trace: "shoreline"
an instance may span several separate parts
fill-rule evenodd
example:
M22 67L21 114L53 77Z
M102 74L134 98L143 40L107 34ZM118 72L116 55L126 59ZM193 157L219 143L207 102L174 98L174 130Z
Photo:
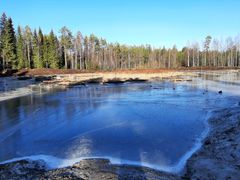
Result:
M46 163L41 160L20 160L12 162L8 162L7 164L0 164L0 178L6 178L10 174L15 177L35 177L40 179L57 178L73 179L77 178L90 179L97 179L101 177L103 179L122 179L126 178L131 179L133 178L148 179L209 179L230 178L235 179L240 176L240 165L239 167L240 159L240 152L237 151L239 146L238 142L240 138L240 111L239 106L228 108L214 111L207 121L209 125L209 131L205 138L201 140L201 147L195 151L187 161L182 171L175 173L161 171L147 167L135 165L121 164L115 164L108 159L98 158L99 159L94 158L79 160L80 161L70 166L54 169L48 169ZM67 177L63 176L68 173Z
M32 87L35 86L39 86L40 88L48 90L54 88L61 88L66 89L78 85L84 85L93 83L98 84L105 84L109 83L118 84L128 82L135 82L158 81L165 80L167 79L179 81L185 80L177 77L182 76L190 76L194 75L190 72L172 71L171 72L165 71L167 72L153 73L149 73L145 74L141 73L113 73L109 72L105 73L93 73L71 74L63 74L43 75L45 76L39 75L30 76L8 77L0 77L0 85L3 84L4 88L0 90L0 102L3 101L15 98L33 94Z
M0 102L2 101L33 94L32 87L36 86L48 90L52 88L59 88L64 89L72 87L78 85L84 85L93 83L98 84L106 84L111 83L118 84L128 82L134 82L157 81L170 80L174 82L189 81L193 80L190 78L196 76L199 71L197 70L162 70L157 69L155 70L127 70L112 72L98 72L94 73L86 72L82 73L64 74L55 74L55 70L49 70L51 74L47 73L44 75L39 74L38 71L34 73L18 74L17 76L5 77L0 77L0 85L2 86L4 79L8 79L6 87L6 91L0 88ZM233 72L239 72L239 69L225 69L223 70L212 70L202 71L209 72L216 72L220 71ZM190 79L182 78L181 76L186 77L187 75ZM20 85L25 83L27 85Z

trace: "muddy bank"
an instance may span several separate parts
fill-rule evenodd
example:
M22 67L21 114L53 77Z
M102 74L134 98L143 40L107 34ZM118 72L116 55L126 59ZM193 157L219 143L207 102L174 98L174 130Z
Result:
M109 160L101 159L95 159L83 160L70 167L52 170L48 170L47 165L42 161L32 161L24 160L7 164L0 165L0 179L57 179L238 179L240 176L240 129L240 106L229 109L225 109L214 112L213 116L209 119L210 131L206 139L203 140L203 144L200 150L198 151L188 160L184 170L178 174L172 174L158 171L148 168L136 166L124 165L112 165Z

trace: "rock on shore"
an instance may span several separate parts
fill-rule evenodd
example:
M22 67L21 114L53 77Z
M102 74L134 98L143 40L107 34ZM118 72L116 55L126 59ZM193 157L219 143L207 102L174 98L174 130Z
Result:
M89 159L87 160L83 160L78 163L74 164L73 166L60 169L51 170L47 170L47 165L44 164L44 162L40 161L23 160L2 165L0 165L0 179L51 179L78 179L89 180L87 179L96 180L106 180L104 179L113 180L138 179L147 179L151 180L162 179L179 179L177 175L173 175L168 173L162 172L157 171L149 168L125 165L115 165L111 164L109 160L105 159Z

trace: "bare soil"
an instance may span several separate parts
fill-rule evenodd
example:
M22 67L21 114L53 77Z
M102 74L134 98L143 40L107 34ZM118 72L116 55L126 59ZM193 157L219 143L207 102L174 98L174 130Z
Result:
M63 69L49 69L45 68L39 69L30 69L14 70L0 71L0 77L3 76L9 76L13 75L22 76L34 76L38 75L40 76L47 75L66 74L70 74L89 73L110 73L108 72L117 73L130 73L128 74L135 73L159 73L166 72L183 71L202 70L222 70L235 69L240 69L238 68L217 67L195 67L187 68L182 67L182 68L162 69L141 69L121 70L104 71L92 70L83 70Z

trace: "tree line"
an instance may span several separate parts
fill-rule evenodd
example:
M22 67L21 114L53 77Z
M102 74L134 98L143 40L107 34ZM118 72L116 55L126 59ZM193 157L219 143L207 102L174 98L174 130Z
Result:
M43 34L41 28L32 30L29 26L23 27L19 26L15 32L12 19L3 13L0 20L0 69L44 68L52 68L57 69L61 68L70 69L93 70L137 69L146 68L167 68L190 67L240 67L240 37L232 38L230 37L224 40L213 39L208 35L201 45L197 42L189 43L179 51L175 45L171 48L165 48L164 46L160 48L155 48L150 45L130 46L117 43L108 43L105 39L96 37L93 33L89 36L84 36L78 31L75 36L67 27L60 28L59 37L52 31L48 34Z

